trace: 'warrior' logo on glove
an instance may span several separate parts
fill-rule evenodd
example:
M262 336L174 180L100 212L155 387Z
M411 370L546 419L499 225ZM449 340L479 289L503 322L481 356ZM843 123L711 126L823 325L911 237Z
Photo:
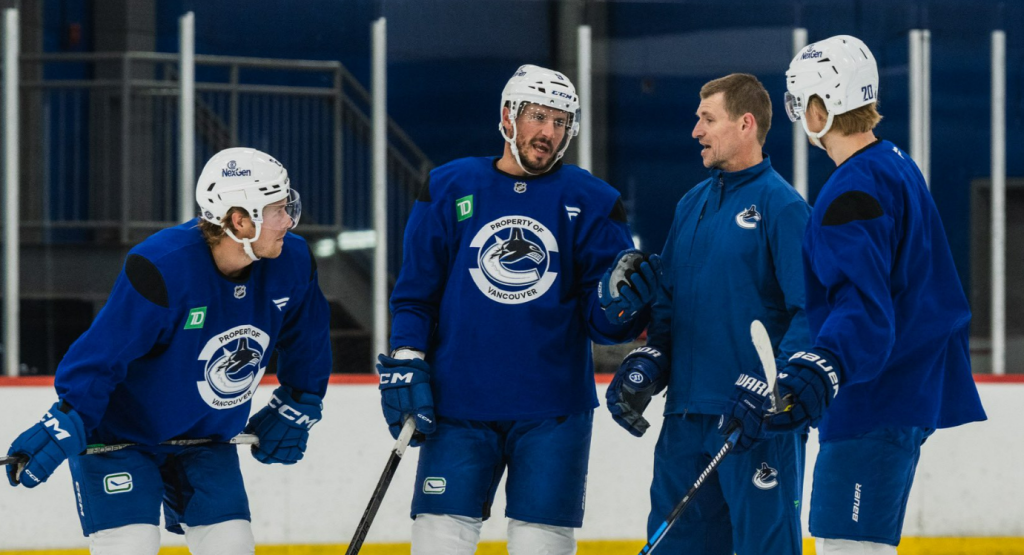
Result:
M760 396L767 397L770 390L766 382L759 380L757 377L741 374L735 384L737 386L748 390Z

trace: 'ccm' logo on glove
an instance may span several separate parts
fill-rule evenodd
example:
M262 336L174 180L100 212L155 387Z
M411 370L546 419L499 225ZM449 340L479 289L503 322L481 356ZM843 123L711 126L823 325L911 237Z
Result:
M391 373L380 373L380 383L385 385L390 384L403 383L412 384L413 378L414 376L412 372L406 373L393 372Z
M44 422L44 426L52 428L54 431L54 437L58 440L62 440L71 437L71 435L68 431L64 430L59 427L59 421L48 411L40 421Z
M283 403L283 401L274 394L269 402L269 406L277 411L280 416L285 419L294 422L298 425L305 426L310 429L320 420L316 418L311 418L288 405Z
M829 382L833 389L832 396L834 398L838 392L839 384L838 376L833 367L828 361L815 353L800 351L791 356L789 360L801 359L813 363L821 369L828 377Z

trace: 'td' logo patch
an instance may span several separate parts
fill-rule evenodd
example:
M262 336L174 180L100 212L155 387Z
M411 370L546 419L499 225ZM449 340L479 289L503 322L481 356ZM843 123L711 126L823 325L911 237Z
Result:
M470 195L463 197L456 200L457 221L462 221L471 217L472 217L474 209L473 204L473 195Z
M190 310L185 323L184 329L202 329L205 322L206 312L207 307L198 307Z

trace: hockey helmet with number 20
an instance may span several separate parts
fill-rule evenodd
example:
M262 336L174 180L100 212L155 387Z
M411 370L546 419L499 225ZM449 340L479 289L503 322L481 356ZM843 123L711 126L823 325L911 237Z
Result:
M523 108L528 104L535 104L567 112L566 132L561 144L556 149L552 165L563 157L572 137L579 135L580 115L579 100L575 88L571 81L561 73L534 65L521 65L502 91L501 108L509 107L512 131L511 137L507 133L503 124L499 122L499 129L503 137L509 144L515 160L525 173L533 175L522 164L516 142L518 132L516 121Z
M879 81L877 65L874 57L866 45L858 38L846 35L840 35L809 44L798 52L791 62L786 73L787 91L785 95L786 113L793 122L802 121L804 130L814 145L824 149L820 140L831 128L834 117L875 102L877 98ZM811 97L817 95L823 102L827 111L827 120L822 130L817 133L809 132L804 114Z
M239 239L229 228L225 228L226 234L234 240L242 244L247 255L253 260L258 260L251 248L251 243L259 239L262 227L276 230L291 229L297 226L301 212L301 204L298 192L291 188L287 171L280 162L264 152L250 148L235 147L223 150L212 157L204 167L197 182L196 199L201 209L201 218L223 228L223 219L231 208L236 207L246 210L255 227L255 237ZM284 204L266 208L283 200Z

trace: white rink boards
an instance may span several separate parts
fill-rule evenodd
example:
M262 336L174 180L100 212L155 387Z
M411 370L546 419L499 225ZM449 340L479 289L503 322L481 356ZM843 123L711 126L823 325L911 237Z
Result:
M343 544L348 542L371 494L393 443L381 416L377 387L361 385L331 385L325 400L324 420L313 429L306 458L295 466L261 466L242 449L242 468L250 498L257 541L260 545ZM1024 417L1024 384L982 384L978 384L990 421L937 432L924 447L904 527L904 537L981 537L1024 538ZM636 439L617 426L602 406L596 413L585 525L576 535L581 540L641 540L645 530L653 450L661 419L655 416L646 437ZM0 553L87 547L76 516L69 473L65 464L50 481L33 490L0 486ZM409 448L369 534L367 544L409 542L411 522L407 513L413 492L417 451ZM40 417L56 398L51 386L0 387L0 443L5 451L14 437ZM505 537L505 519L493 518L484 524L483 541L502 541ZM816 442L813 435L808 447L808 477L804 504L804 530ZM256 393L254 407L264 406L273 385L266 382ZM504 515L504 497L500 490L492 514ZM656 398L646 414L658 415L663 407L663 398ZM184 545L183 538L165 533L164 545ZM605 384L598 384L601 400Z

